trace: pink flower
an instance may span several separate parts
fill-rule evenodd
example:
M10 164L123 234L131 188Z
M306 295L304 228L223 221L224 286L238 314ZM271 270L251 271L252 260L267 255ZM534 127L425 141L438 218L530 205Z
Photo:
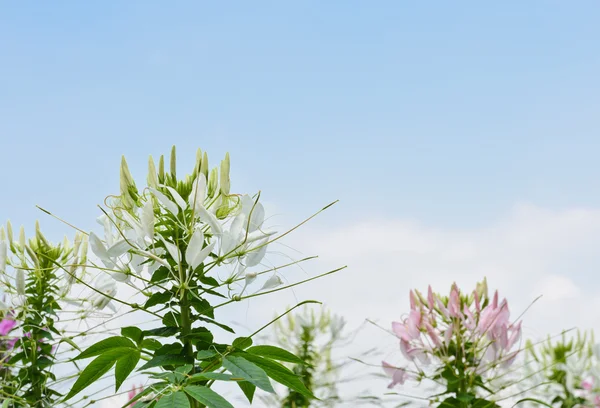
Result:
M14 320L9 318L6 318L0 321L0 336L7 336L12 330L16 325L18 323Z
M405 369L395 367L384 361L382 361L382 366L384 371L388 376L392 378L392 382L388 386L388 388L392 388L398 384L403 385L409 376Z
M593 388L594 383L593 378L589 378L582 381L581 386L584 390L589 391L591 391Z
M131 390L128 393L128 399L129 401L133 399L136 395L140 393L144 390L143 385L140 384L140 385L136 387L137 386L133 385ZM130 405L130 407L132 407L138 402L136 401L137 402L132 402Z

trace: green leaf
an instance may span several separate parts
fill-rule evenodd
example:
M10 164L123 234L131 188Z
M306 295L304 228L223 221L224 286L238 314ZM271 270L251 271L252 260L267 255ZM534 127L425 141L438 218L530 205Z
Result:
M163 266L161 266L154 272L152 276L151 281L153 283L159 282L164 280L168 277L170 272L169 271L167 267Z
M253 342L251 338L249 337L238 337L240 338L236 338L232 343L232 346L238 349L243 350L251 346L252 346Z
M306 364L304 361L295 355L281 348L273 346L266 345L262 346L256 346L248 348L246 352L256 355L269 358L275 360L287 362L304 365Z
M195 357L199 360L208 360L212 358L218 354L213 350L200 350L199 352L198 350L197 357Z
M154 339L144 339L141 344L141 347L144 349L153 351L157 350L162 347L162 343Z
M140 344L143 338L143 334L142 330L137 327L133 326L128 326L130 327L125 327L121 329L121 335L130 339L134 341L135 343Z
M178 332L178 328L176 327L159 327L161 328L157 328L143 331L144 336L161 337L168 337L172 336Z
M242 357L230 355L224 358L222 364L224 368L231 372L234 376L243 378L261 389L270 393L274 393L275 392L265 371L256 365L247 360Z
M252 404L253 399L256 388L256 386L246 381L241 381L243 382L237 382L238 385L250 403Z
M151 368L168 365L182 365L187 363L185 356L177 355L166 354L164 355L160 355L153 358L144 365L137 370L139 371Z
M235 331L230 327L224 324L218 322L212 319L203 317L197 317L198 320L203 321L208 323L213 324L221 328L226 331L230 332L231 333L235 333Z
M461 408L463 403L459 400L458 399L453 397L449 397L440 403L437 408Z
M281 364L269 359L258 356L248 353L235 353L243 356L247 360L255 364L264 370L269 377L275 381L309 398L317 399L306 387L299 377L286 367Z
M115 348L105 352L92 361L81 373L65 399L65 401L69 399L93 383L111 369L119 358L131 352L131 348Z
M190 408L190 404L188 399L184 392L179 391L174 393L162 397L155 406L155 408Z
M125 380L135 368L140 359L140 350L131 350L131 352L119 358L116 364L115 373L116 387L115 392L117 392L122 384Z
M220 395L214 391L209 388L202 386L188 386L184 388L185 392L197 401L204 405L208 408L235 408L231 404Z
M102 354L107 351L112 349L119 348L127 348L136 349L136 345L128 339L124 337L114 336L103 340L91 346L83 352L77 356L74 360L78 360L88 358Z
M163 292L159 292L152 294L148 300L146 302L144 306L145 308L149 308L160 304L165 304L170 301L173 295L170 291L165 291Z
M197 381L205 380L228 381L240 381L241 379L229 374L224 373L210 372L200 373L195 374L190 377L191 380L199 380Z

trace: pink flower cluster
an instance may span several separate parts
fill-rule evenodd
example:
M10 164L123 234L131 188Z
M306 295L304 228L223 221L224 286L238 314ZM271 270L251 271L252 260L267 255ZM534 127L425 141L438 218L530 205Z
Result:
M16 326L17 322L11 318L12 316L10 314L0 321L0 345L4 346L0 348L0 349L7 350L11 350L14 346L18 339L17 338L9 339L5 339Z
M417 291L410 291L410 312L404 320L392 323L392 330L400 340L400 349L405 358L415 363L418 367L430 365L433 359L442 363L467 356L474 357L464 363L479 374L491 368L498 366L505 368L511 365L520 350L511 351L521 337L521 323L510 323L510 313L506 299L499 302L497 290L491 300L487 296L487 285L484 280L470 296L463 296L456 284L452 285L449 297L434 294L430 285L426 297ZM403 383L407 377L392 370L401 370L384 362L383 367L387 374L393 378L392 386Z
M600 406L600 395L596 394L597 389L595 389L595 382L594 378L587 378L581 382L581 387L583 391L583 397L589 402L584 406L588 407L599 408Z

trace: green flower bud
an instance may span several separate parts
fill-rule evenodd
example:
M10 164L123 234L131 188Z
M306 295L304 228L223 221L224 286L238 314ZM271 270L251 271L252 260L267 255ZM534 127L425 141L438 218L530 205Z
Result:
M170 174L173 180L176 180L176 147L174 146L172 146L170 160Z
M203 157L201 162L200 173L204 174L206 180L208 180L209 173L208 168L209 170L209 165L208 156L206 152L204 152Z
M165 176L165 172L164 157L162 154L159 159L158 178L160 184L164 183Z
M221 193L225 195L229 195L230 191L230 160L229 153L226 153L225 159L221 162L220 175L220 187Z
M148 162L148 166L147 185L150 187L154 188L158 188L159 183L154 161L151 155L150 154Z
M217 190L218 184L218 172L216 168L215 168L211 170L210 175L208 182L208 195L211 199L212 198L214 197Z
M13 241L13 233L12 226L10 221L7 221L6 230L7 228L7 235L9 243L12 243Z

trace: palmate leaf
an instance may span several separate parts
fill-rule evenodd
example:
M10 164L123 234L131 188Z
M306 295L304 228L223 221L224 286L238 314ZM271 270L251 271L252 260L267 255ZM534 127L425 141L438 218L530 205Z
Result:
M188 395L208 408L235 408L228 401L214 391L207 387L201 386L188 386L183 389Z
M115 373L116 387L115 392L117 392L122 384L127 378L135 368L140 359L140 350L131 350L131 352L123 356L118 359L116 364Z
M230 355L224 358L222 362L223 367L230 371L234 376L242 378L253 384L259 388L270 393L274 393L275 392L265 371L256 365L247 360L242 357Z
M71 398L103 376L106 373L113 367L119 358L124 357L132 353L132 349L130 348L120 347L122 348L114 348L107 351L96 358L82 371L77 380L68 394L65 399L65 401Z

